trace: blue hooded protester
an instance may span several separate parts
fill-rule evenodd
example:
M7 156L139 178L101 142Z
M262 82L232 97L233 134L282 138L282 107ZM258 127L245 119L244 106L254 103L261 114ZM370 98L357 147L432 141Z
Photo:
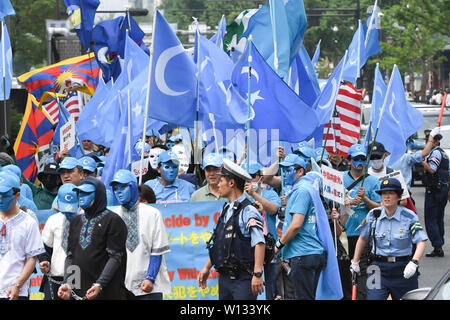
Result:
M139 193L136 176L129 170L122 169L116 172L110 184L117 200L121 205L114 210L123 220L127 227L128 233L126 242L127 256L127 264L125 282L127 300L162 300L164 294L169 294L171 291L170 280L163 254L170 252L167 235L160 211L153 207L139 202Z
M59 288L58 297L67 300L72 296L77 297L85 297L90 300L95 299L108 299L117 300L121 298L121 287L125 278L126 255L125 245L127 236L127 229L124 221L113 212L107 209L106 188L100 180L92 177L86 177L78 187L74 188L78 193L80 207L84 210L84 214L78 215L71 221L70 225L67 248L67 256L65 263L64 285ZM69 266L78 266L81 278L79 287L72 289L76 296L72 294L68 281L71 277Z

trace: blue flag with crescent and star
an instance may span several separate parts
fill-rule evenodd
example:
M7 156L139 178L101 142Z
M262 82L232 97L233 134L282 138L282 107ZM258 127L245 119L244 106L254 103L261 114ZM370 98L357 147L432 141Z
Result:
M376 140L384 145L385 149L390 153L389 159L386 164L391 165L401 158L406 151L406 141L409 137L420 129L424 121L422 113L411 105L406 98L403 84L400 73L396 65L394 65L394 69L391 78L391 85L386 89L380 73L377 67L375 71L374 95L371 110L372 125L375 129L379 125ZM384 95L379 95L386 90Z
M279 130L279 140L293 142L302 141L312 133L318 125L318 119L315 111L286 84L274 71L267 63L251 41L247 46L243 54L235 66L233 71L232 78L233 85L237 88L242 96L250 99L252 110L253 118L250 122L250 128L257 129L275 129ZM249 49L251 45L251 72L250 97L248 97L249 59Z

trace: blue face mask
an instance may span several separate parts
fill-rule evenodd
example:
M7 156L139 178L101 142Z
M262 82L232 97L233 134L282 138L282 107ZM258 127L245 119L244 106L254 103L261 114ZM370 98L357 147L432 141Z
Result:
M79 194L79 206L84 209L86 209L90 206L93 201L95 197L95 191L87 193L85 192L80 191Z
M171 182L175 181L176 178L178 173L179 169L178 165L172 162L161 163L161 172L163 176L166 181Z
M14 198L14 192L11 188L10 190L4 193L0 193L0 212L7 212L11 208Z
M116 183L113 187L113 191L116 198L121 205L128 204L131 200L131 188L129 185Z
M293 166L289 166L291 167L283 167L283 182L285 186L292 186L294 183L295 176L296 174L295 167Z

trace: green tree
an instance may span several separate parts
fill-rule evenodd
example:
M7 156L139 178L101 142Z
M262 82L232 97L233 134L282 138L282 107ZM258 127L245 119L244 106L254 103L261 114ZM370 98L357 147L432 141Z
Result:
M438 65L446 58L439 54L443 51L446 41L443 37L444 35L448 36L449 32L448 17L450 0L437 0L433 1L421 0L402 0L383 11L382 27L384 34L384 41L381 42L382 52L378 59L374 62L379 62L380 68L391 71L395 63L401 72L410 74L412 76L414 72L421 74L422 78L420 91L423 98L425 97L428 75L428 71L436 71L432 67Z
M54 19L56 15L56 0L12 0L11 2L17 14L9 18L10 25L9 28L13 57L13 70L15 75L20 75L29 71L31 67L40 67L46 65L47 50L45 19ZM63 2L60 0L60 11L66 10ZM66 17L64 12L60 17Z

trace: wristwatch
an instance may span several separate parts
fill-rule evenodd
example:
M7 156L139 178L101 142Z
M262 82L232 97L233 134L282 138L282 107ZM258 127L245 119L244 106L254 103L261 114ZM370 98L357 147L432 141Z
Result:
M280 238L276 243L275 245L279 250L282 249L285 244L283 244L280 240Z
M413 259L410 261L417 265L419 265L419 261L415 259Z
M258 278L262 277L262 272L253 272L252 275Z

